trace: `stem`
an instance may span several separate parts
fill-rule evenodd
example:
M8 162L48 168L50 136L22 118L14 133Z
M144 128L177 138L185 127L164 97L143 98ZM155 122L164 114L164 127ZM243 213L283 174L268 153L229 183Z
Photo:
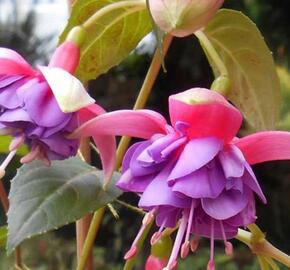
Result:
M90 28L92 26L102 17L110 12L111 12L117 9L129 7L131 6L135 8L135 11L146 9L146 2L143 0L132 0L128 1L122 1L107 5L99 10L94 14L87 20L84 22L82 26L86 29Z
M9 208L9 202L5 189L1 178L0 181L0 197L1 203L6 214Z
M82 256L85 243L88 233L90 225L92 219L92 215L88 214L76 222L77 250L77 254L78 262L82 261ZM89 139L82 139L81 142L79 150L79 155L82 160L90 164L91 160L90 147L90 143ZM84 266L84 269L88 270L92 270L93 268L93 258L92 251L90 251L90 252L86 254L86 262Z
M142 247L144 242L147 237L152 226L154 221L150 221L152 222L147 226L137 243L137 246L138 250L141 250ZM124 266L123 270L132 270L136 262L137 258L137 256L135 256L132 258L127 260Z
M105 207L104 207L102 208L101 208L97 211L94 214L93 218L91 222L87 236L83 247L82 254L78 263L77 270L84 270L87 263L87 261L92 251L92 248L97 234L103 217L105 211Z
M228 72L226 67L219 55L215 49L211 42L203 31L200 30L195 32L196 37L197 37L208 54L212 60L215 64L221 76L228 76Z
M162 66L163 58L160 49L157 49L154 55L146 76L134 106L133 109L135 110L144 108L145 105L147 101L152 90L152 88L156 80L160 70ZM123 136L120 141L117 151L117 157L116 166L118 169L121 165L122 159L129 145L131 138L127 136ZM164 39L164 41L162 51L163 55L165 56L169 48L173 38L173 36L169 35L167 35Z
M259 255L265 256L266 257L270 257L280 262L285 265L285 266L290 267L290 256L281 251L270 243L267 241L265 240L261 242L254 245L253 250L253 251Z

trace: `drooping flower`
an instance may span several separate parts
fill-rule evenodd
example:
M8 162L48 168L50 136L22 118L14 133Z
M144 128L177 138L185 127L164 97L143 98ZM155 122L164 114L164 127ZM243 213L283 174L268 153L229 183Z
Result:
M147 139L131 146L124 157L122 167L122 175L117 184L122 190L136 193L140 195L139 206L148 212L145 217L139 233L125 257L128 259L136 254L138 239L154 217L160 229L153 236L151 240L153 244L160 239L164 228L180 225L167 266L163 269L174 269L177 264L178 253L185 259L190 249L195 250L198 245L198 240L201 236L210 238L210 258L207 269L214 269L214 240L224 240L226 254L231 254L233 249L231 244L228 240L235 236L239 227L244 227L256 221L254 194L258 196L262 202L266 203L265 197L250 166L252 164L271 160L290 159L290 133L275 131L260 132L240 139L235 137L242 123L242 116L240 112L218 93L205 89L197 88L169 97L169 106L171 125L168 125L162 116L152 111L118 111L99 116L85 124L76 131L74 136L89 136L101 132L105 134L126 135Z
M5 162L1 166L2 172L15 154L17 149L22 143L26 143L30 147L30 152L20 160L23 164L38 158L48 164L53 160L61 160L76 154L79 144L79 139L70 139L66 137L82 123L95 116L105 112L102 108L95 104L93 99L89 96L80 81L72 75L76 69L80 58L80 46L72 41L66 41L56 49L48 66L41 66L36 69L32 68L19 54L12 50L5 48L0 48L0 135L7 134L12 135L14 138L10 145L10 153ZM113 135L107 138L111 145L109 147L102 143L104 136L98 136L95 140L100 146L103 160L108 168L114 163L113 156L111 160L103 150L105 147L106 151L110 148L110 155L114 152L115 146Z
M187 36L192 34L196 31L204 27L215 14L222 4L223 4L224 0L149 0L149 5L150 11L155 22L162 30L171 34L178 37L182 37Z

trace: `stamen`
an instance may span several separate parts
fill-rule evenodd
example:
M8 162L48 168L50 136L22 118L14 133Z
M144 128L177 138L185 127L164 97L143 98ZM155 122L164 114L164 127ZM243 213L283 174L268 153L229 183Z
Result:
M190 242L190 247L192 252L195 252L197 249L199 245L200 237L198 236L194 236L194 237Z
M24 134L21 134L21 135L14 138L11 142L9 146L9 151L17 150L24 142L25 141L25 137Z
M10 152L0 166L0 179L2 179L4 177L5 173L5 171L7 167L15 155L17 151L18 150L14 150Z
M162 232L165 226L165 224L167 220L167 218L165 218L163 222L158 231L153 234L150 241L151 245L153 245L157 243L161 238L162 236Z
M233 247L231 242L227 241L225 232L223 224L224 223L220 220L221 231L222 233L224 243L225 247L225 254L229 256L231 256L233 253Z
M210 259L207 266L207 270L215 270L214 255L214 220L212 217L211 222L211 230L210 247Z
M38 144L37 146L33 146L31 151L28 154L21 158L20 162L23 164L31 162L37 158L39 156L40 152L40 147Z
M167 265L164 269L174 269L175 266L176 268L178 254L180 249L181 244L186 230L188 219L187 213L184 212L181 221L177 234L172 251Z
M138 250L137 246L132 246L129 251L125 254L124 259L127 260L128 260L136 256Z
M158 211L158 207L156 207L153 209L144 216L142 223L142 225L129 250L126 254L125 253L124 259L127 260L132 258L137 254L138 250L137 244L139 240L150 223L154 220L156 212Z
M194 210L195 206L195 202L193 199L192 201L189 216L187 225L187 229L185 238L185 242L183 244L181 248L181 258L183 258L183 259L187 257L190 249L190 241L189 241L191 230L193 218Z

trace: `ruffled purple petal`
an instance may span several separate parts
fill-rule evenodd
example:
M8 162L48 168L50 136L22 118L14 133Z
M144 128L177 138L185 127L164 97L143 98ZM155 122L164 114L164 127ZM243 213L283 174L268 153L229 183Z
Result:
M158 213L156 217L156 224L159 226L163 226L172 228L176 226L178 222L182 215L182 209L165 206L160 206L158 209Z
M193 139L187 143L179 157L177 163L173 169L169 177L169 181L174 180L187 175L199 169L205 165L213 159L221 149L222 145L222 142L216 138L212 137L203 138Z
M29 115L24 109L18 108L17 109L7 110L0 116L0 122L12 123L20 121L28 122L32 122L32 120Z
M146 209L153 206L173 206L179 208L189 208L190 206L191 199L187 198L182 198L176 195L167 184L167 179L172 169L172 164L168 164L155 178L148 186L142 195L139 203L139 207Z
M124 191L131 192L142 193L147 187L154 178L154 176L150 175L143 176L137 177L133 177L131 173L130 169L127 169L122 175L116 184L117 187Z
M147 149L151 144L152 143L150 140L146 140L148 141L143 142L139 145L138 146L132 156L130 163L130 167L132 175L136 177L137 176L141 176L151 174L160 171L163 165L161 164L156 164L152 163L151 165L147 164L145 167L144 163L139 161L138 158L140 154L144 151L147 151Z
M17 93L19 97L23 100L25 104L25 108L34 122L38 125L45 127L54 127L59 125L64 122L66 122L69 117L70 119L70 114L63 113L60 109L53 94L49 88L48 84L45 82L39 82L36 80L31 80L30 83L25 84L24 86L19 89Z
M246 167L246 171L242 179L245 185L246 185L251 189L258 195L262 202L266 204L267 202L265 195L264 195L262 190L257 180L255 175L250 166L251 165L246 164L245 167Z
M212 218L205 213L201 208L202 207L199 207L195 209L194 218L192 226L191 232L197 235L209 238L211 238L211 228ZM223 222L223 226L226 237L228 239L232 238L236 236L238 231L238 227L227 224L226 221L221 221ZM214 220L214 239L219 240L223 240L223 234L221 228L220 220Z
M243 193L235 190L231 190L222 192L219 197L214 199L208 198L201 199L202 207L206 213L214 219L223 220L227 219L236 215L244 209L248 203L251 195L250 194L251 192L249 188L245 188Z
M225 176L228 178L233 177L237 178L242 176L244 173L244 166L246 162L241 151L235 146L233 145L224 150L219 153L219 159L221 164L224 171Z
M226 184L226 180L224 176L221 168L217 165L215 161L211 161L211 166L205 166L198 170L190 174L176 180L176 181L172 188L173 191L181 193L192 198L215 198L220 195Z
M122 172L124 172L128 170L129 169L131 160L133 155L138 148L143 142L137 142L139 143L135 143L131 146L129 148L126 152L122 161Z

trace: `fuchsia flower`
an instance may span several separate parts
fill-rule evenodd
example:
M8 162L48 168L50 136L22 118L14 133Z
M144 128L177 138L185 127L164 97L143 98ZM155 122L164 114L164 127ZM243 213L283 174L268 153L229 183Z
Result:
M78 79L71 75L76 69L79 62L80 54L80 50L78 45L71 41L65 41L54 53L48 67L42 66L35 70L18 54L14 51L4 48L0 48L0 134L10 134L14 136L14 139L10 145L10 154L7 161L1 165L1 171L3 171L19 146L25 142L30 148L30 152L21 159L22 163L29 162L36 158L40 159L49 164L51 160L67 158L76 154L79 144L79 140L67 138L67 135L77 128L80 124L97 115L104 113L103 109L97 105L93 104L94 100L89 96L81 83ZM98 144L101 143L100 148L102 154L104 148L109 148L103 142L103 135L95 138ZM112 153L114 150L114 140L112 136L107 140L111 143L110 149ZM112 162L107 158L106 153L102 156L105 160L105 164L110 167Z
M161 228L153 236L151 240L152 245L159 240L164 228L179 226L172 252L167 265L164 269L172 269L176 268L179 251L182 258L186 257L190 249L195 250L200 236L210 238L211 247L208 269L214 269L214 240L223 240L225 244L225 250L227 254L232 254L232 244L227 240L236 236L239 226L244 227L256 221L254 194L258 196L262 202L266 203L265 197L250 166L252 164L271 160L290 159L290 133L275 131L260 132L240 139L235 137L242 123L242 114L223 97L217 93L206 89L196 88L169 97L169 111L172 125L168 125L162 116L154 112L145 110L135 111L119 111L106 114L91 120L76 131L74 136L89 136L100 132L104 134L127 135L146 139L146 141L135 143L127 152L123 160L122 169L122 176L116 185L123 190L137 193L140 197L139 206L148 212L144 219L140 230L125 258L130 258L137 253L137 242L140 236L152 219L156 218L156 224Z

